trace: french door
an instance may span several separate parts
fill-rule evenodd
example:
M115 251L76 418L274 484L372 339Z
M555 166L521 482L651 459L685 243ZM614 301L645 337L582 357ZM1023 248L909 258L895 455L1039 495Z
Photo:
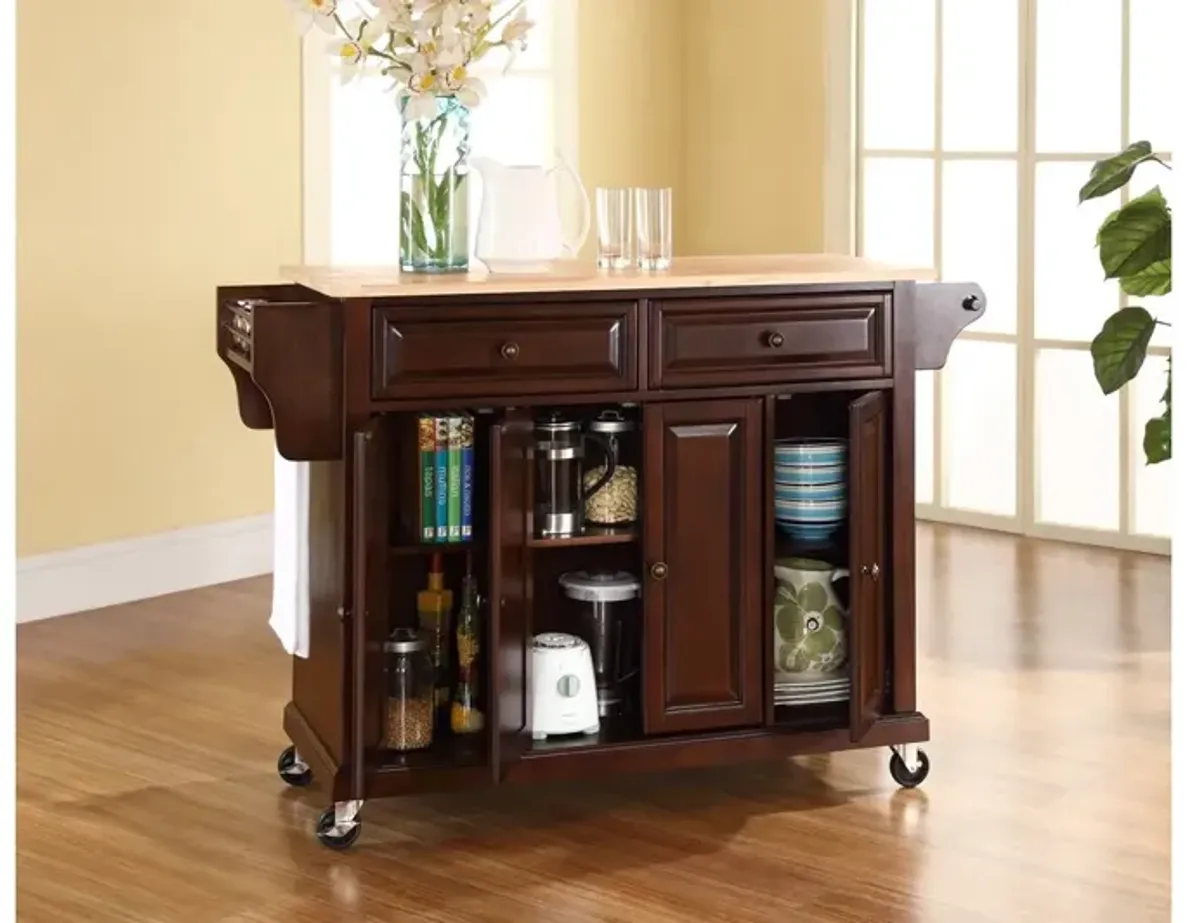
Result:
M1110 313L1127 302L1115 281L1106 283L1094 247L1096 228L1118 203L1116 195L1078 205L1078 192L1094 161L1142 139L1167 156L1173 147L1172 100L1159 39L1170 26L1171 0L861 0L857 10L856 247L863 256L938 268L944 281L978 281L989 295L988 313L956 340L945 370L917 374L917 503L920 517L1161 553L1170 551L1169 463L1145 465L1141 432L1163 392L1171 328L1159 327L1140 376L1118 394L1103 396L1091 373L1090 341ZM1119 201L1158 185L1171 201L1171 172L1153 163L1139 170ZM1171 296L1145 300L1150 313L1169 321Z

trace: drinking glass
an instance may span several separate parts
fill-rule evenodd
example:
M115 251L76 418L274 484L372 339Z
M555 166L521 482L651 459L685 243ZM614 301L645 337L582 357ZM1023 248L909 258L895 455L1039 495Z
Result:
M663 270L670 268L672 256L672 190L668 188L653 189L641 188L636 190L637 262L640 269Z
M597 188L596 193L596 212L599 268L608 269L625 269L632 265L634 257L633 195L631 189L615 188Z

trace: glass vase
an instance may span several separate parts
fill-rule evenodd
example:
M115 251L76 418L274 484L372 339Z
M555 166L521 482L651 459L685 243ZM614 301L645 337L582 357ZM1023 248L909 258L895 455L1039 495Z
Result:
M436 116L411 118L405 105L402 148L400 223L400 266L403 271L433 273L466 272L469 264L468 199L469 110L453 96L438 97Z

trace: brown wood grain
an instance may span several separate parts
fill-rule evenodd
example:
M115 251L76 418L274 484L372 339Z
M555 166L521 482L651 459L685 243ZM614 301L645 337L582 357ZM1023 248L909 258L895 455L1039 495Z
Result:
M648 405L645 416L646 470L644 535L648 569L645 576L644 726L648 734L750 725L762 721L762 644L763 616L761 574L762 520L762 401L752 400ZM666 568L664 578L654 576L658 567Z

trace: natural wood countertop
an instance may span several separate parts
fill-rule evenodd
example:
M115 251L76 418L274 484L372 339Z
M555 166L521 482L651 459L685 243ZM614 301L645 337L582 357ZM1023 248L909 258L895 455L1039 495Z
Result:
M293 266L282 269L282 277L332 298L378 298L596 291L616 291L795 284L859 283L936 280L933 269L894 266L847 255L815 253L807 254L700 257L678 257L669 270L657 272L635 270L613 271L599 270L590 262L562 262L549 272L535 275L490 274L482 270L462 274L430 275L409 274L392 267Z

